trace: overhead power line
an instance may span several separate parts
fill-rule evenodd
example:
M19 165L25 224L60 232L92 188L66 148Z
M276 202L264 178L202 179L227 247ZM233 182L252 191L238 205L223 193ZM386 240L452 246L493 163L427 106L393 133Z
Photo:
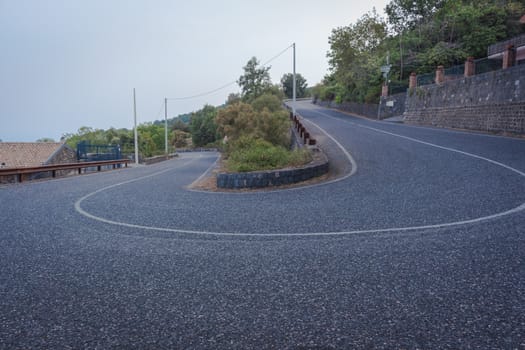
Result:
M166 98L169 100L183 100L192 99L205 96L210 95L225 88L230 86L234 84L236 84L237 81L233 81L226 84L213 90L194 95L184 97Z
M207 96L226 88L237 83L237 80L230 82L212 90L194 95L182 97L179 97L167 98L167 100L184 100L193 99L195 98ZM287 47L277 54L262 64L263 67L267 66L270 63L281 56L287 51L291 48L292 48L294 44L291 44L291 45Z
M291 44L291 45L287 47L279 53L261 65L263 66L263 67L267 65L271 62L273 61L282 55L288 50L294 46L294 44Z

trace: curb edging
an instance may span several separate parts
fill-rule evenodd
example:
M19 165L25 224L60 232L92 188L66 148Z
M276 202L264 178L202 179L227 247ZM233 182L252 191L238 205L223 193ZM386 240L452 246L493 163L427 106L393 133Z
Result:
M317 149L320 159L315 160L304 166L299 168L283 169L242 173L221 173L217 174L217 187L227 189L249 189L288 185L308 180L328 173L329 169L328 159L321 151Z

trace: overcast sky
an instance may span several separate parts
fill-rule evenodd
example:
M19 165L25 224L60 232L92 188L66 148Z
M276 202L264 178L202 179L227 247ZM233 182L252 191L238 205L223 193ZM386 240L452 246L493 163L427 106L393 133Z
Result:
M82 126L106 129L110 127L133 128L133 87L137 95L137 114L139 123L164 118L163 101L165 97L175 98L195 95L212 90L238 79L246 62L254 55L263 63L275 56L295 42L297 51L297 72L302 74L311 86L319 82L327 72L328 38L333 28L350 24L374 7L382 14L387 0L360 1L356 0L270 0L262 1L240 0L82 0L0 0L0 139L4 141L33 141L47 136L58 141L64 133L74 133ZM200 109L204 104L221 105L230 93L239 91L239 86L235 85L201 98L168 101L168 117ZM270 64L272 82L278 83L282 75L292 71L292 50L290 49Z

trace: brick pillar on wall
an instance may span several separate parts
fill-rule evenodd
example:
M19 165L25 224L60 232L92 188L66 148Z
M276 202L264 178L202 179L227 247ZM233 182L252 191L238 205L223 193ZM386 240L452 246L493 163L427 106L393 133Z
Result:
M409 89L411 89L416 88L417 84L417 76L415 72L412 72L409 79Z
M387 84L383 84L382 87L382 91L381 96L383 97L387 97L388 95L388 86Z
M444 82L444 66L441 65L437 67L435 79L436 84L440 84L440 83Z
M465 61L464 75L465 77L469 77L475 75L475 65L474 58L472 57L468 57L466 63Z
M505 69L511 67L515 65L516 57L516 51L514 45L509 44L503 54L503 64L502 68Z

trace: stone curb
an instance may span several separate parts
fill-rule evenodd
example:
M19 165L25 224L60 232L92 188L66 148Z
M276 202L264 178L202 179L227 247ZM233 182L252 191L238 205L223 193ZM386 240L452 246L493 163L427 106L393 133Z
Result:
M293 184L311 179L328 173L329 169L328 159L323 152L316 148L315 151L319 152L318 157L319 158L300 168L280 169L267 171L240 173L221 173L217 174L217 188L233 189L260 188Z

